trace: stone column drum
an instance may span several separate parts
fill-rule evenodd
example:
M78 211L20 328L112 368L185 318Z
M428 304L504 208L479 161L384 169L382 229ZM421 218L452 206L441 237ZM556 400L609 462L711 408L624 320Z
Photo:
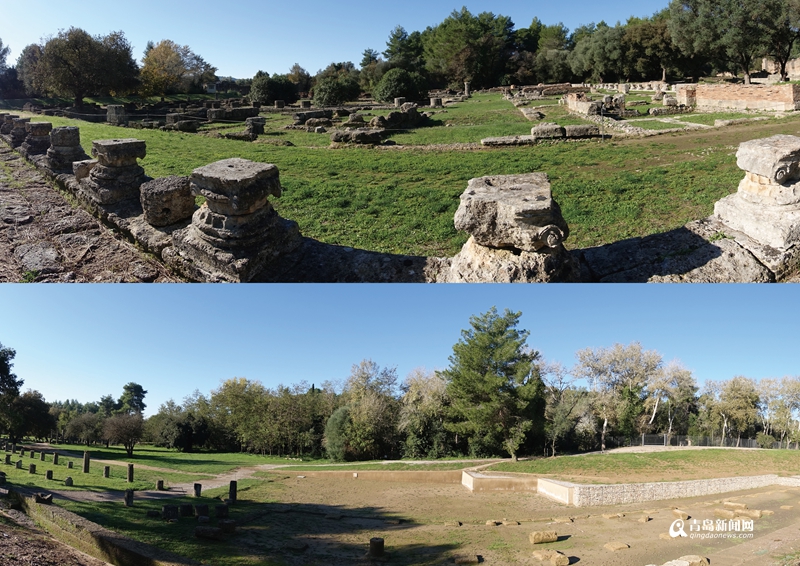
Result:
M175 250L166 255L168 263L178 267L187 260L193 272L188 274L191 278L207 281L249 281L272 259L295 248L301 242L296 223L282 219L274 210L268 199L270 195L280 197L281 191L278 168L274 165L254 162L238 158L231 158L195 169L190 177L192 193L206 198L206 204L193 214L191 226L172 235Z
M51 143L50 134L53 128L51 122L30 122L26 124L26 130L27 134L24 142L20 147L21 152L26 156L41 155L46 153L49 148Z
M128 121L124 105L107 105L107 114L106 121L111 124L120 126L127 125Z
M128 199L139 198L139 188L146 179L144 171L137 163L137 159L143 159L146 155L146 146L144 141L134 139L94 140L92 146L92 154L98 161L92 168L87 177L80 181L80 186L92 200L101 205L115 204Z
M577 280L579 268L576 262L562 246L569 232L558 205L552 198L549 180L544 172L520 175L490 176L470 180L454 218L455 229L467 231L471 236L458 255L452 258L450 268L439 279L443 282L553 282Z
M4 114L3 121L0 125L0 134L5 135L9 135L13 127L13 120L19 118L19 115L8 114Z
M741 143L736 155L739 168L745 171L745 176L740 183L737 192L722 199L715 204L714 215L726 225L744 233L755 241L779 251L787 250L800 242L800 137L780 134L768 138L752 140Z
M9 134L12 147L17 148L23 144L27 135L26 124L30 122L30 118L14 118L12 121L12 128Z
M78 127L70 126L56 127L50 133L50 146L46 153L48 166L51 170L56 171L64 170L72 172L72 163L79 161L88 160L89 156L85 152L80 144L80 133Z

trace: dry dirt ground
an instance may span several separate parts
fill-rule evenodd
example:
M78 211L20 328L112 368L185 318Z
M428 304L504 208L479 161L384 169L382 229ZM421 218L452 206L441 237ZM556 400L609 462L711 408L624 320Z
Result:
M49 185L43 177L5 144L0 142L0 282L163 282L175 280L160 263L148 257L83 210L72 206L62 194Z

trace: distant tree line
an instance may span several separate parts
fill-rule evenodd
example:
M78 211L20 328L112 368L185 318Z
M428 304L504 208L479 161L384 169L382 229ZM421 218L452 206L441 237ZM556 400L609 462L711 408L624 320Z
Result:
M671 0L668 7L648 18L631 17L623 24L592 23L570 30L562 24L545 25L536 17L528 27L517 28L509 17L486 12L474 15L465 8L454 11L437 25L409 33L401 25L392 30L383 53L367 48L358 67L352 61L333 63L313 76L296 63L285 75L260 72L253 78L223 81L226 88L253 85L252 100L266 105L276 100L294 101L301 96L312 95L320 105L337 105L366 93L383 102L403 95L410 100L422 100L430 89L450 88L461 89L466 80L476 89L507 85L570 82L619 82L682 79L726 72L742 74L746 83L761 57L773 59L785 81L787 62L798 54L800 31L800 0ZM86 95L137 93L143 95L201 92L203 84L217 81L216 69L189 48L167 40L147 44L141 69L133 58L131 46L121 31L94 37L79 28L71 28L36 44L26 45L13 68L7 65L8 48L0 41L0 96L7 98L50 94L73 97L78 107Z
M553 455L564 451L575 452L605 449L613 436L637 439L644 434L703 436L737 446L742 439L756 437L763 447L800 442L800 376L756 381L739 375L725 381L708 381L700 390L692 372L676 362L665 363L657 351L643 349L639 342L579 350L573 368L547 362L526 343L530 333L517 328L521 313L492 310L472 318L453 349L448 368L441 371L413 370L401 383L394 368L381 367L369 359L353 365L349 376L339 384L325 382L319 387L302 382L272 389L245 378L230 378L206 395L196 391L179 405L170 399L150 418L142 419L145 391L136 383L127 384L118 400L107 394L97 402L47 402L38 391L19 392L22 382L11 371L15 352L0 345L0 431L17 441L26 436L87 444L123 444L130 453L140 440L186 452L201 450L250 452L268 455L327 457L337 461L409 457Z

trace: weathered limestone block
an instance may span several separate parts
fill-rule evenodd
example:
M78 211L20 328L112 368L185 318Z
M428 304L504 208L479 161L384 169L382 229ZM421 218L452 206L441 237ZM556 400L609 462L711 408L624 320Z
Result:
M81 188L92 200L101 205L115 204L122 201L139 197L139 187L145 180L144 170L137 164L137 159L146 157L146 149L144 141L133 139L93 140L92 149L92 155L97 158L97 164L92 167L87 178L81 179L80 184Z
M179 509L177 505L171 504L162 505L162 510L161 515L164 520L171 521L177 521L179 518Z
M538 544L554 542L558 541L558 536L556 531L535 531L529 534L529 540L531 544Z
M49 122L30 122L26 124L26 130L27 134L24 141L20 147L20 151L25 155L29 156L45 154L49 148L51 143L50 138L50 133L53 125Z
M12 128L9 133L11 143L12 147L17 148L23 144L27 135L26 124L30 122L30 118L14 118L12 121Z
M708 558L698 555L686 555L679 558L678 560L683 560L687 562L691 566L708 566L710 563Z
M9 114L5 114L2 124L0 126L0 134L5 135L9 135L14 126L14 120L20 117L17 115Z
M677 98L673 96L668 95L664 95L662 100L663 106L668 107L676 107L678 104Z
M191 191L189 177L170 176L153 180L142 184L140 188L140 197L145 219L151 226L167 226L192 217L195 207L195 201Z
M272 165L232 157L194 170L191 176L192 193L206 198L206 204L195 212L190 226L173 234L174 250L165 250L167 262L185 273L188 277L204 281L249 281L272 259L295 248L301 242L296 223L286 221L278 216L267 199L271 195L279 197L281 193L278 169Z
M336 131L331 134L331 141L337 143L348 143L373 145L381 143L384 130L360 129L353 129L355 130L343 131Z
M605 544L604 548L613 552L614 552L631 548L628 544L617 541L613 541Z
M737 165L746 171L745 178L740 182L737 193L724 198L715 204L714 215L733 229L743 232L758 242L780 250L785 250L800 242L800 137L785 135L777 135L769 138L742 142L737 153Z
M98 164L98 160L85 159L87 160L78 161L73 163L72 166L73 173L77 181L80 181L88 178L93 168Z
M50 133L50 146L46 151L48 167L54 171L58 171L65 170L72 171L74 162L88 160L89 156L85 152L80 144L80 135L78 127L54 127Z
M172 125L177 124L180 120L181 122L182 114L178 113L168 113L166 116L166 125Z
M281 100L275 100L274 103L274 108L279 109L283 109L285 106L285 101Z
M510 248L528 251L537 251L544 247L558 248L570 232L558 205L552 198L550 184L546 174L540 173L483 177L470 180L467 188L461 196L461 203L456 213L454 222L456 229L470 233L480 245L495 248Z
M127 125L128 119L123 105L107 105L107 114L106 121L111 124L120 126Z
M588 124L583 125L569 125L564 127L565 135L568 138L587 138L600 136L600 131L598 125Z
M436 97L432 98L430 98L430 107L437 108L442 107L442 98Z
M226 110L220 108L218 109L209 109L207 112L207 120L210 122L214 122L224 120L226 116ZM178 122L175 120L173 123ZM169 120L169 114L168 117Z
M531 135L537 138L563 138L566 134L565 128L555 123L541 123L531 129Z
M400 107L404 104L406 103L406 98L402 97L397 97L395 98L394 99L394 106L399 108Z
M539 549L534 551L533 552L533 557L542 562L547 562L554 566L568 566L570 563L569 557L559 551L552 549Z
M251 117L246 119L246 131L252 134L259 135L264 134L265 130L266 119L261 117Z
M309 100L301 100L300 103L300 107L303 109L307 109L311 108L311 101Z

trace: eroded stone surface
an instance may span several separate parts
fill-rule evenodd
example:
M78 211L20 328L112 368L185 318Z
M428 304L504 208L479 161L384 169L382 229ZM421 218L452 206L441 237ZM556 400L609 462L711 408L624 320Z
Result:
M88 160L88 156L80 145L80 138L79 127L54 127L50 133L50 147L46 150L47 160L47 166L54 171L73 171L73 163Z
M800 178L800 137L789 135L780 134L768 138L758 139L742 142L739 147L736 154L738 167L743 170L764 177L777 184L786 184Z
M153 180L142 184L140 188L140 198L145 219L150 224L154 226L167 226L191 217L194 211L195 205L190 186L190 182L187 177L171 176Z
M98 140L92 141L92 156L96 157L100 165L108 167L120 167L135 166L137 163L137 159L143 159L146 155L146 145L144 141L130 138L128 139Z
M270 195L281 196L281 188L278 169L275 165L254 162L239 158L232 158L213 163L194 170L191 175L192 189L193 193L204 197L210 210L215 213L225 215L243 215L250 214L265 206Z
M528 251L537 251L544 247L551 248L559 247L569 232L558 205L552 198L549 181L545 173L532 173L521 175L489 176L470 180L467 189L461 196L461 202L454 219L456 229L468 232L479 245L495 248L510 248Z

